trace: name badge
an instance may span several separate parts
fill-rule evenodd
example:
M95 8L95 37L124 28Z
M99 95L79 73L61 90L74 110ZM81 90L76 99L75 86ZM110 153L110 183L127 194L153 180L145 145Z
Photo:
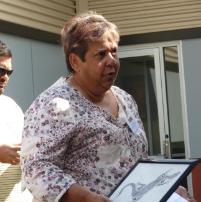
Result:
M142 130L139 123L136 121L130 121L132 122L127 121L127 123L133 133L137 135L141 135L139 134L143 131Z

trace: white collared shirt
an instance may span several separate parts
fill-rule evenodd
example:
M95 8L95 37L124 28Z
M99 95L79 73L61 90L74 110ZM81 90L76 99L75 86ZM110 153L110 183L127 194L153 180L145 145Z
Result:
M13 99L9 97L4 95L0 95L0 144L17 144L21 143L21 139L24 121L24 115L21 109Z

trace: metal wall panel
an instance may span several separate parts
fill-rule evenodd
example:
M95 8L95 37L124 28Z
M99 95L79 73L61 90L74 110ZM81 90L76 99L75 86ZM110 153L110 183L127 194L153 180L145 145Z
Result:
M0 32L0 39L7 44L7 46L11 49L13 57L12 64L14 71L5 90L5 94L11 97L20 105L24 112L25 112L30 105L37 96L44 90L54 83L60 76L64 76L67 74L67 70L66 66L65 59L62 48L57 44L52 44L34 40L16 36L3 33ZM0 201L3 202L0 195Z
M75 0L42 0L38 1L34 0L0 0L0 20L2 20L18 24L25 26L34 28L54 33L59 33L64 23L70 16L75 15L76 10L75 7Z
M93 10L98 13L102 14L108 19L112 21L117 24L120 30L121 35L137 34L155 32L162 31L175 30L189 28L201 27L201 0L89 0L88 5L89 10Z

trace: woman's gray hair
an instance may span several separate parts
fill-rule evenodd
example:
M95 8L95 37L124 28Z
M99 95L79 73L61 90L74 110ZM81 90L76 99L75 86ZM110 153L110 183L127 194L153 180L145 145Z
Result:
M110 22L105 18L103 16L91 11L88 12L83 14L77 15L68 20L65 24L61 32L61 41L63 46L66 59L67 67L70 72L74 72L69 61L69 57L70 53L73 53L79 56L83 62L85 59L85 55L88 49L89 43L94 41L98 41L105 33L111 34L118 43L119 41L119 34L117 26L113 23Z

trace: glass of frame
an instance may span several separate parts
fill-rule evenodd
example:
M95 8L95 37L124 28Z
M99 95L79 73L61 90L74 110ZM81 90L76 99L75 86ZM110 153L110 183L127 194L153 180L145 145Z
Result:
M181 182L192 170L197 164L200 160L198 159L189 160L167 159L162 160L139 160L133 167L120 182L110 194L109 197L113 202L163 202L168 200L171 195L177 188Z

